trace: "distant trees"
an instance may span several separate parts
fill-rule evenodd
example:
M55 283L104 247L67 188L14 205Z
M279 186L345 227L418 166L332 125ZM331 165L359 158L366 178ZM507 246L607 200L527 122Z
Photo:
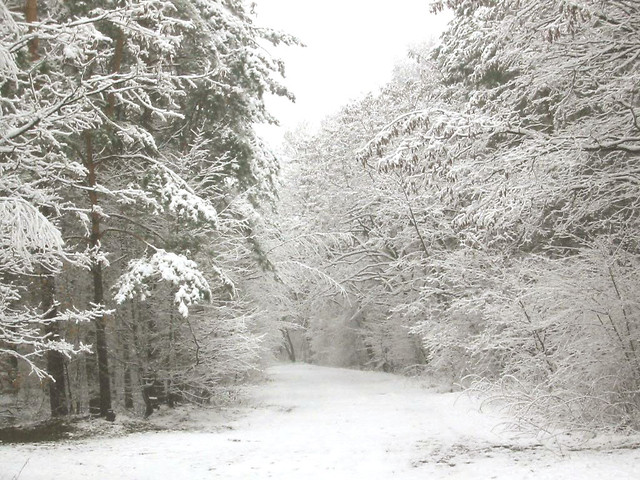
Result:
M418 201L407 179L401 175L390 177L371 174L354 161L356 147L399 115L408 104L412 109L416 102L429 96L430 90L419 83L421 76L430 74L412 61L398 69L395 79L379 98L371 96L345 107L339 114L327 119L319 132L311 136L302 132L290 136L287 155L291 158L286 184L294 187L281 195L280 212L289 222L273 248L272 257L278 275L297 279L289 284L289 301L303 318L298 322L304 329L306 359L346 366L361 365L393 371L399 371L422 361L424 356L419 339L408 332L409 324L399 321L400 312L394 312L398 299L412 297L413 281L422 282L408 258L419 259L424 253L424 237L428 232L417 229L414 219Z
M258 205L271 196L278 163L252 131L254 123L272 120L262 102L266 92L292 97L276 80L283 67L259 47L258 40L293 43L295 39L255 26L243 2L210 0L205 2L148 0L120 2L46 2L1 2L0 87L1 128L0 151L1 298L0 349L6 355L27 361L35 372L56 382L58 395L51 405L55 414L85 407L98 392L100 415L107 416L115 400L128 408L141 403L141 390L151 377L170 396L208 401L223 382L236 380L256 364L260 345L251 331L252 310L241 291L242 272L254 268L251 225ZM93 344L95 364L81 357L49 369L37 358L47 351L69 353L87 350L86 344ZM70 321L91 320L96 336ZM205 300L212 305L194 314L192 306Z

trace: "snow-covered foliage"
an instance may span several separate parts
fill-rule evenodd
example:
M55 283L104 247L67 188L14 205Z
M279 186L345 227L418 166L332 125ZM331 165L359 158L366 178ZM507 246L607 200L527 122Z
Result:
M23 300L26 288L16 281L22 276L50 275L59 270L65 257L64 243L58 229L37 209L21 198L12 198L0 198L0 354L22 360L28 365L31 371L41 378L47 378L48 374L38 361L46 352L54 350L68 356L79 352L88 351L88 347L82 344L74 345L43 331L44 327L60 320L79 322L90 321L99 311L70 311L62 312L59 318L48 318L48 311L42 312L24 305Z
M141 300L145 300L149 293L149 281L158 278L163 281L170 282L177 290L174 296L174 302L178 306L178 310L184 317L188 316L188 306L196 303L211 296L211 291L207 281L197 268L197 264L181 255L159 249L149 258L143 257L130 262L127 272L121 277L117 285L118 290L114 298L117 303L122 303L127 299L131 299L136 294L140 296Z
M0 286L0 341L0 355L11 357L22 361L29 367L29 371L41 379L54 380L42 365L42 359L47 352L54 351L59 352L69 358L73 355L83 352L91 352L90 346L81 343L75 344L43 332L43 328L55 322L70 321L75 323L88 322L97 316L103 314L102 309L83 312L72 311L62 312L60 316L53 318L47 318L46 315L32 309L14 309L10 305L21 299L17 291Z
M581 428L596 425L638 425L636 352L638 317L628 295L637 288L634 280L637 224L637 188L632 167L639 130L636 120L638 61L631 32L637 30L638 9L618 2L531 2L448 2L458 14L434 56L442 78L433 91L448 110L427 107L384 129L360 151L360 161L372 162L381 172L408 176L420 195L431 197L429 212L441 210L451 232L450 241L441 245L425 242L432 250L424 265L426 277L419 301L411 304L411 311L419 315L413 331L423 336L431 367L459 378L471 373L485 379L515 379L512 383L499 381L498 391L509 392L509 384L518 390L511 398L522 414L533 415Z
M162 205L166 205L168 210L180 218L185 218L193 222L197 222L200 220L210 223L212 229L218 229L218 214L214 206L208 200L197 195L189 185L181 178L168 168L162 165L155 165L151 170L152 178L149 183L150 190L160 198L159 206L162 210Z
M247 309L242 300L237 300L233 303L223 301L204 306L201 312L191 316L190 320L184 328L185 342L176 349L176 363L184 367L166 372L176 392L189 401L200 403L226 404L233 400L236 384L253 377L259 377L264 355L263 338L256 334L256 327L260 322L257 313Z
M0 271L17 274L34 271L39 264L53 270L59 267L64 254L64 243L60 231L40 212L32 205L23 199L18 197L0 198Z

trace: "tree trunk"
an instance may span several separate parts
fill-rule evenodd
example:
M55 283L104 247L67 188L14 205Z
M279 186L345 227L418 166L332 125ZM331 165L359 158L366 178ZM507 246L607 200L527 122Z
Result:
M291 362L296 362L296 359L294 346L289 333L288 329L284 328L281 331L285 341L285 348L289 358Z
M47 371L52 378L49 384L49 394L51 413L52 417L68 415L67 397L65 383L65 364L64 357L59 351L50 350L46 352ZM51 272L44 266L41 276L42 307L45 320L57 318L57 308L55 302L55 281ZM37 0L25 0L25 19L27 23L37 22L38 17L38 5ZM45 326L44 330L50 340L55 340L59 338L59 326L57 322L51 322ZM38 37L29 40L28 48L31 61L36 61L39 57L38 50L39 46ZM51 208L44 207L41 212L46 216L52 216Z
M64 416L68 414L65 374L65 362L63 354L54 350L50 350L46 352L47 371L52 378L49 384L49 396L51 412L52 417ZM58 314L54 296L55 292L55 282L49 271L41 276L42 307L45 319L55 319ZM59 338L59 324L56 322L52 322L45 325L45 332L50 340L55 340Z
M108 349L106 335L106 318L102 315L95 319L96 331L96 345L100 400L100 416L112 419L113 415L112 409L110 377L108 358ZM87 170L87 181L89 188L88 192L92 210L91 217L91 231L89 239L89 244L96 256L99 252L102 234L101 229L101 216L97 209L99 203L96 189L97 183L97 166L94 158L92 132L87 129L84 133L86 148L85 166ZM105 306L104 297L104 286L102 270L102 264L94 259L91 269L94 291L93 304ZM113 73L118 73L121 67L125 41L123 33L119 31L112 67ZM105 113L110 117L114 116L115 98L111 92L108 96L108 102Z
M26 0L25 7L25 19L27 23L31 23L37 21L38 15L37 0ZM28 47L30 56L32 61L39 59L38 52L39 42L37 36L29 40ZM32 32L32 28L30 27L28 32Z
M349 321L354 323L356 327L361 340L365 350L367 359L364 365L370 365L375 364L376 358L375 352L371 343L367 338L365 333L364 320L362 309L358 309L354 314Z
M130 348L128 336L123 336L123 351L124 373L124 404L125 408L130 410L134 409L133 390L131 368Z
M98 372L100 399L100 416L106 416L111 409L111 399L110 378L108 360L108 353L106 335L106 326L105 317L102 315L95 319L96 331L96 347L98 366ZM104 305L104 301L102 271L101 265L97 262L92 265L91 270L94 288L94 294L93 303L97 305Z
M121 67L123 57L125 41L124 34L123 32L119 30L117 36L112 67L112 73L120 73ZM113 118L115 113L115 96L113 92L110 92L107 97L107 105L105 113L111 118Z
M103 314L94 319L96 330L96 345L100 401L100 416L106 417L111 415L111 398L110 377L108 361L108 353L106 335L106 320ZM98 204L98 195L95 189L97 184L96 175L96 166L93 155L92 135L90 131L84 131L86 150L85 165L87 169L87 182L90 189L88 190L91 208L91 231L89 239L89 244L95 256L99 253L101 236L101 216L97 210ZM102 266L99 260L94 259L91 266L91 273L94 293L93 298L94 305L104 306L104 288Z

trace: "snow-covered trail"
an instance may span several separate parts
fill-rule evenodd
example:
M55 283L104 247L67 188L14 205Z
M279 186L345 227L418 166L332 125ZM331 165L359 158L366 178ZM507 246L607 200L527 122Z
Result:
M123 437L39 445L0 446L0 480L11 480L26 462L19 480L64 478L69 479L263 479L441 479L617 479L640 479L640 450L579 451L562 456L536 444L533 440L511 438L496 427L502 419L478 412L470 401L458 395L429 392L410 380L386 374L327 368L297 364L270 368L271 381L254 388L255 406L228 425L232 428L208 432L169 432L136 434Z

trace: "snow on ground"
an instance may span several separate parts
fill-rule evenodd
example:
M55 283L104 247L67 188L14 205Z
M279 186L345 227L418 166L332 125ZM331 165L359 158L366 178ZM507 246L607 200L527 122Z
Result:
M253 388L253 404L224 425L219 414L215 423L207 422L205 413L199 431L147 432L120 437L31 445L0 445L0 480L11 480L19 474L19 480L54 479L206 479L391 479L533 479L537 480L586 479L640 479L640 449L606 448L559 452L541 445L532 438L517 438L498 426L505 418L480 412L472 401L458 394L440 393L422 388L418 382L388 374L347 370L297 364L272 367L269 372L271 380Z

